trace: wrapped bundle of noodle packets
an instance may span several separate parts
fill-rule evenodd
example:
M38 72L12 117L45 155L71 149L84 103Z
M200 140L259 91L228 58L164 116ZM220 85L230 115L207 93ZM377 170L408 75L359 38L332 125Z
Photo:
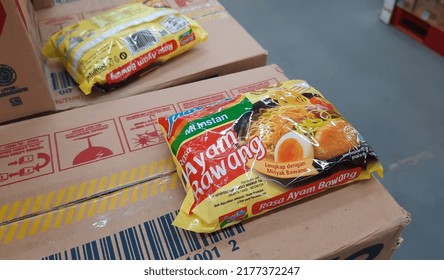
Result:
M373 150L354 127L344 119L334 106L324 98L322 94L302 80L289 80L260 90L246 93L218 103L196 108L158 119L187 192L179 213L173 225L196 232L212 232L279 207L308 197L334 187L369 178L374 171L382 177L383 169Z
M193 20L175 10L168 8L154 8L144 3L128 3L66 27L52 35L43 48L43 53L47 58L59 60L74 79L85 94L90 94L93 89L101 92L113 90L156 68L170 59L182 54L207 39L208 34Z

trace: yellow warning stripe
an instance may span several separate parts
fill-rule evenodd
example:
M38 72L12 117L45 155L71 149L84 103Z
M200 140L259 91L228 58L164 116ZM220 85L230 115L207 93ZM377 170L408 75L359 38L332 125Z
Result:
M9 204L4 204L6 205L2 205L0 208L0 221L3 221L7 213L8 207L9 209Z
M0 205L0 223L10 221L28 215L35 214L41 212L47 211L55 207L58 207L86 197L122 186L134 183L165 172L174 170L174 163L171 157L159 160L159 162L151 162L149 166L145 164L128 170L123 170L119 173L116 173L82 182L77 185L73 185L61 188L56 191L52 191L45 194L38 194L34 197L28 197L22 200L15 201L4 205Z
M148 196L148 192L149 186L148 182L144 183L142 185L141 199L143 200L147 198Z
M66 188L62 189L58 192L56 199L54 203L54 207L58 207L58 206L62 205L63 198L66 192Z
M14 202L12 206L8 216L7 217L8 220L13 219L15 217L18 210L20 206L21 202L22 201L18 201Z
M30 220L29 219L25 219L27 220L24 220L18 233L16 237L17 240L23 239L25 237L28 230L29 224L30 224Z
M93 200L87 211L87 218L90 218L95 215L97 206L97 200Z
M28 233L29 236L33 236L33 235L37 234L38 230L39 230L39 226L41 222L42 218L42 216L37 216L33 221L30 231ZM7 242L3 240L4 244L5 243Z
M0 227L0 244L7 244L12 242L18 240L41 233L46 233L53 230L56 230L64 226L90 219L102 214L119 208L123 208L141 201L165 191L176 189L179 180L176 172L170 176L157 178L157 179L133 186L112 194L90 200L83 203L75 204L69 207L39 215L35 217L26 219Z
M109 199L108 201L108 199L104 199L100 204L98 212L99 216L100 215L106 212Z
M67 209L67 215L64 221L64 224L67 225L71 224L72 223L76 208L74 207L69 207L71 208Z
M0 240L3 240L3 237L7 229L7 228L5 225L4 227L0 227Z
M113 189L115 186L118 176L118 174L114 173L113 175L112 173L108 186L108 190L111 189Z
M100 180L97 191L99 193L101 193L105 191L107 182L108 181L108 177L107 176L103 176Z
M32 199L31 198L27 198L24 202L21 210L19 214L19 216L23 216L27 214L30 206L32 202Z
M9 231L7 231L3 240L2 239L2 243L10 243L14 238L14 237L16 234L17 229L19 225L18 223L14 223L9 226Z
M66 209L64 208L62 209L61 209L57 212L57 216L54 223L54 228L58 228L62 225L64 220L63 219L65 215Z

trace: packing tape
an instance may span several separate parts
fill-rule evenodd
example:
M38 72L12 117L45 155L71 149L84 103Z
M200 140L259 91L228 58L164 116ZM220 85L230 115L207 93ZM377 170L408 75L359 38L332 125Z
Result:
M7 224L0 227L0 244L7 244L40 233L46 233L60 228L64 226L73 224L84 221L109 212L124 208L158 195L165 192L176 189L180 182L176 172L171 174L169 181L164 179L166 177L162 177L126 188L108 195L99 197L79 203L74 204L30 218Z
M41 213L47 212L53 209L85 199L94 195L104 194L123 186L133 185L143 181L150 180L149 178L175 169L174 163L171 157L167 157L157 162L152 162L148 165L146 164L126 170L123 170L118 173L113 173L107 176L92 179L78 184L60 188L58 190L43 194L39 194L34 197L29 197L25 199L12 202L0 206L0 226Z

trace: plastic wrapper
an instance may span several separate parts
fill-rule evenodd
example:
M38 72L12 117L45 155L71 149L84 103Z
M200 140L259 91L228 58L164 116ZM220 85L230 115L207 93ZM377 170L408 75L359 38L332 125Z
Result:
M142 3L129 3L66 27L52 35L44 47L43 51L46 57L60 60L85 94L90 94L93 88L99 91L107 91L112 90L144 74L170 59L189 50L200 42L205 41L208 35L195 21L172 9L166 8L154 8Z
M181 176L187 192L179 213L173 224L179 227L198 232L212 232L295 201L308 197L334 187L360 180L370 178L372 172L377 172L382 177L383 169L372 149L358 132L337 110L322 94L302 80L290 80L264 89L243 94L238 97L207 106L192 109L158 119L159 123L171 150L178 171Z

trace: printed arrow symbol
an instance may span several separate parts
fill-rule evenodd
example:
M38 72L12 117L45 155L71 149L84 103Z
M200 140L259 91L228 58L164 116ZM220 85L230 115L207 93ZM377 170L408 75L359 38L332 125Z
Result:
M37 159L42 159L45 161L41 164L37 164L35 167L35 170L38 172L43 168L49 164L50 160L50 156L48 154L44 153L38 153L37 157L39 158Z
M10 178L16 176L20 175L19 174L19 172L14 172L16 173L10 173L9 176Z

